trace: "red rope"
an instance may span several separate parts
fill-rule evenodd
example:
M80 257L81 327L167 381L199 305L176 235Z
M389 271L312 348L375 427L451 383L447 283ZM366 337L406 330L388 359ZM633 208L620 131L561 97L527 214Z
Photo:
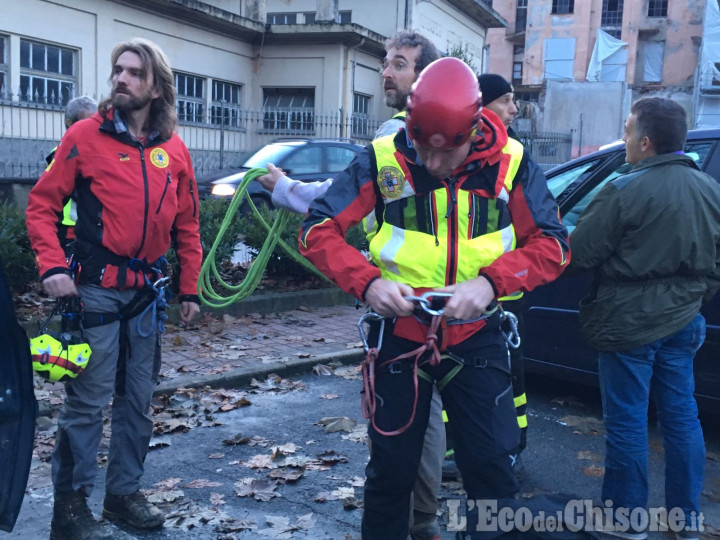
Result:
M413 369L413 375L414 395L412 411L410 418L406 424L396 430L388 431L381 430L375 423L376 400L375 387L375 362L380 354L377 348L369 349L362 366L363 390L361 405L363 417L369 419L374 429L383 436L394 436L405 432L411 425L415 418L418 396L418 367L420 359L425 352L431 351L428 363L432 366L440 365L441 355L437 345L438 338L437 333L442 316L434 316L429 326L425 342L414 350L383 362L377 367L381 368L398 361L414 356Z

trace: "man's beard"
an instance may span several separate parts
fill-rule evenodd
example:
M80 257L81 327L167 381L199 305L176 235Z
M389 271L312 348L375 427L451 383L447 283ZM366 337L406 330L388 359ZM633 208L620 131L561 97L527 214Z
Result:
M405 109L407 102L408 94L401 91L397 88L393 88L395 94L388 94L386 91L384 101L387 106L395 109L401 111Z
M125 93L119 93L113 90L112 97L112 104L115 109L125 113L127 113L142 109L153 100L148 94L146 94L139 96L135 96Z

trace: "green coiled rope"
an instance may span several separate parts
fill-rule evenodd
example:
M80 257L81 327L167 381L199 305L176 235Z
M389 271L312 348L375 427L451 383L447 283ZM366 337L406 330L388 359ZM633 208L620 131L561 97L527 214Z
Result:
M198 294L203 304L215 308L223 308L235 302L239 302L254 292L261 280L267 264L275 248L278 244L297 262L318 275L326 279L324 275L279 237L287 224L291 211L283 209L279 210L271 226L264 220L250 197L246 195L248 184L260 176L269 173L265 168L253 168L246 173L238 187L227 211L215 240L202 266L198 283ZM246 197L254 215L268 232L266 239L260 251L251 263L248 273L243 281L236 285L226 283L221 277L218 271L215 254L222 239L235 216L236 211L242 201ZM233 293L228 296L223 296L213 288L212 276L223 288Z

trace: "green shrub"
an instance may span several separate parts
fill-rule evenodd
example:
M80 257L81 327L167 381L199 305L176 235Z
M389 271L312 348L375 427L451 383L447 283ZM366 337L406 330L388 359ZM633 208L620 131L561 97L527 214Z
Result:
M34 255L31 249L26 227L24 211L4 201L0 206L0 258L3 262L10 286L14 293L20 293L25 291L29 283L38 279L37 273L34 262Z
M303 278L315 275L312 271L293 260L281 246L277 245L266 267L266 273L273 276L294 277ZM238 221L244 238L244 243L250 248L259 252L265 242L268 235L267 230L252 212L250 215L241 217ZM287 225L280 235L281 239L287 243L289 247L298 253L297 240L299 229L303 219L303 215L294 213L289 216ZM257 208L265 222L272 226L278 212L277 208L270 210L266 205Z
M227 213L230 203L228 199L209 198L200 200L199 211L199 227L203 257L204 262L218 234ZM239 219L233 219L216 250L216 258L218 262L231 258L238 243L242 240ZM177 257L172 247L166 255L170 266L176 271L178 267Z
M308 269L288 255L284 249L278 245L268 263L266 270L267 274L272 276L295 277L308 277L316 275L313 271ZM249 217L241 217L238 222L243 235L245 244L249 247L257 251L261 249L267 237L267 230L252 213ZM294 213L289 216L287 224L280 237L298 254L298 236L304 215ZM347 238L348 242L359 250L367 249L367 244L364 232L361 225L357 225L348 231ZM276 208L272 210L264 206L259 208L260 214L269 226L273 223L278 211Z
M212 246L219 232L221 226L225 218L231 201L227 199L219 199L209 198L200 201L200 233L204 260ZM240 220L237 216L230 223L224 235L220 244L216 250L216 260L222 260L231 258L235 250L235 247L241 239L242 230Z

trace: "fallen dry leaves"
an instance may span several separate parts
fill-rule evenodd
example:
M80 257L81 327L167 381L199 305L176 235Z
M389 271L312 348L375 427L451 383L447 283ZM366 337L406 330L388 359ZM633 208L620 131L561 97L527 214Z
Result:
M242 497L252 497L259 501L268 501L275 497L281 496L275 490L280 482L266 478L242 478L234 484L237 496Z
M350 432L356 427L356 421L347 417L324 417L317 422L318 425L325 426L325 432L329 433L341 431Z
M315 525L315 520L312 513L298 517L294 524L290 524L290 518L283 516L266 516L266 522L269 527L265 529L259 529L256 533L276 539L287 539L292 538L293 531L307 531Z
M560 418L559 422L564 425L574 428L574 433L583 434L598 435L606 433L603 420L588 416L576 416L570 415Z

